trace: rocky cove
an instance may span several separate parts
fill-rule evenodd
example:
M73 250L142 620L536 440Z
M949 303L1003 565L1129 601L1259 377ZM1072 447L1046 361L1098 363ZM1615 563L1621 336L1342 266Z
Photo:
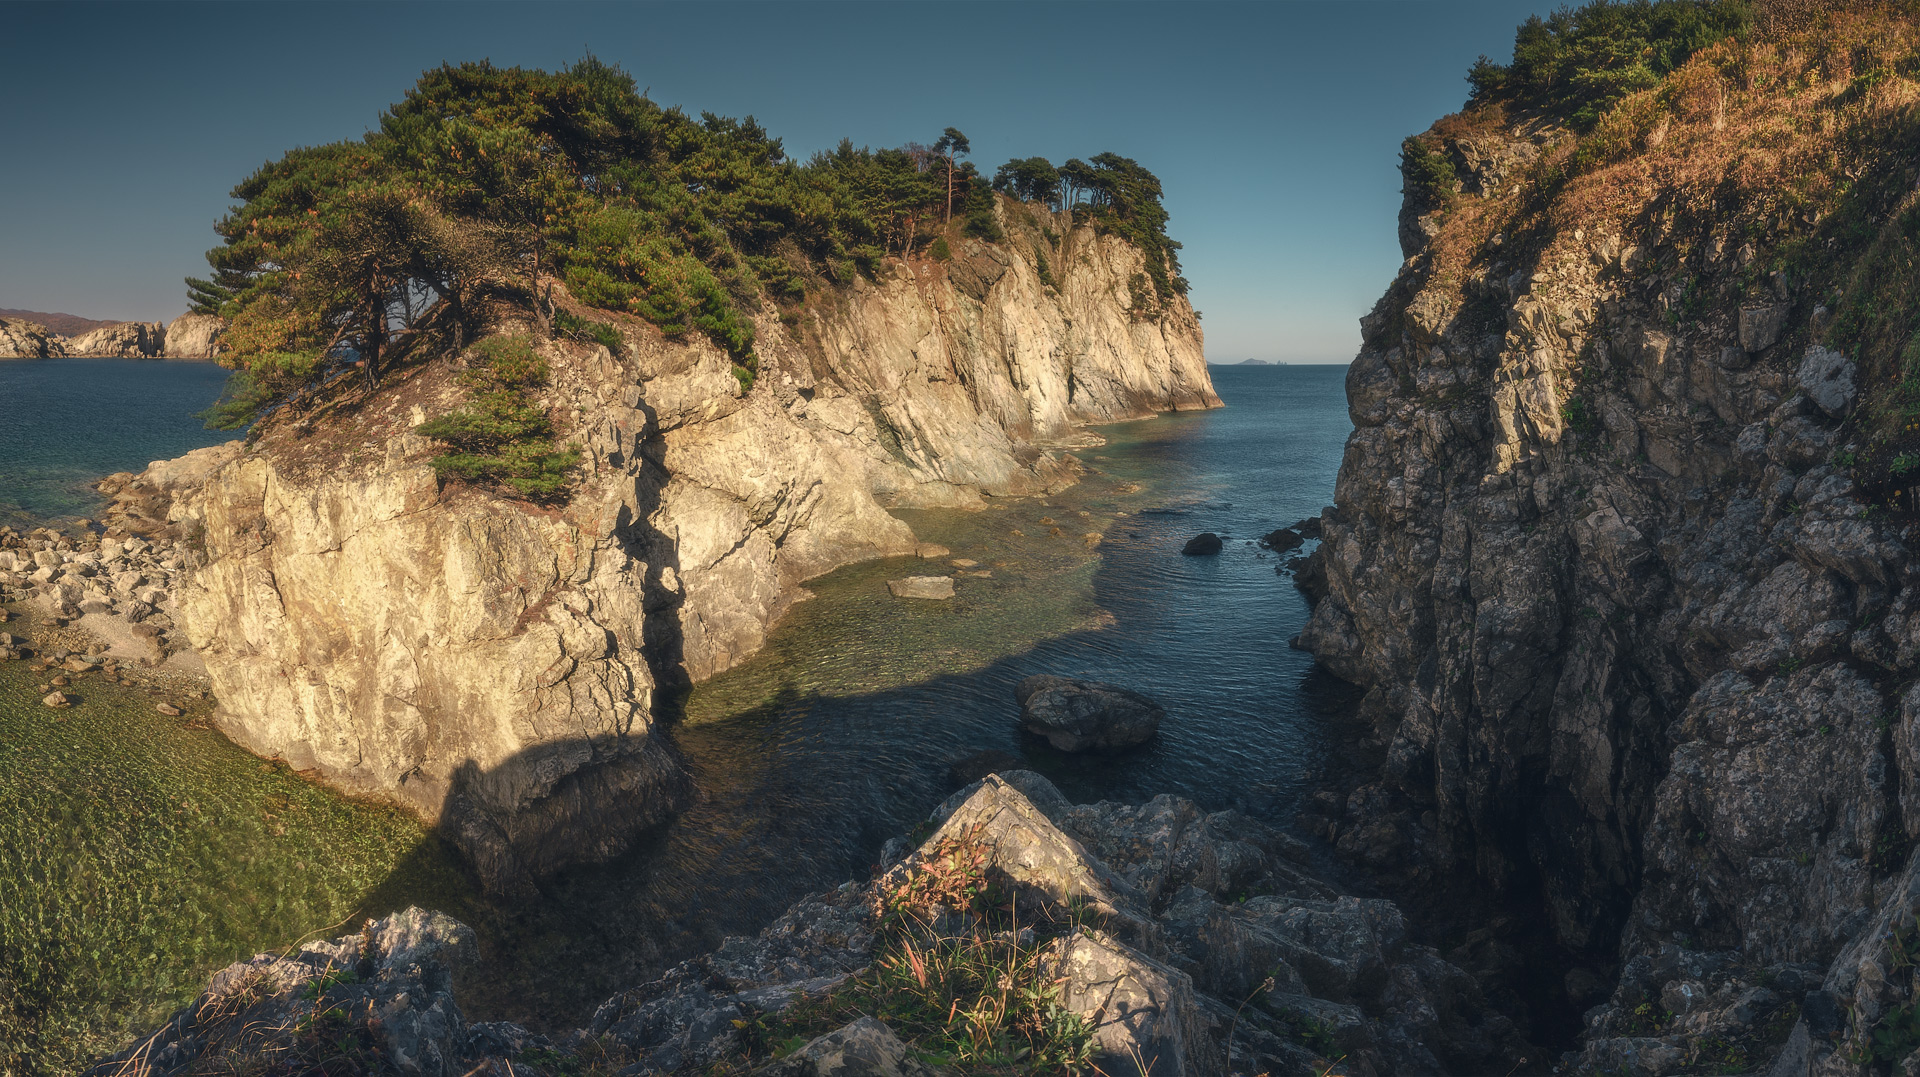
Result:
M122 1026L98 1073L268 1072L929 1074L936 1073L1911 1073L1920 1062L1911 608L1919 318L1913 306L1919 31L1904 8L1777 1L1592 6L1522 26L1511 65L1476 64L1468 106L1403 144L1402 267L1362 326L1340 421L1307 373L1207 370L1192 309L1158 278L1156 238L1000 190L929 244L808 279L805 303L771 299L693 335L605 282L640 259L608 245L530 290L450 291L418 332L450 348L369 358L232 444L108 480L104 535L11 534L10 591L29 624L33 703L52 728L96 716L89 693L168 693L169 722L216 725L264 763L268 831L289 825L292 788L386 818L362 879L191 998L218 945L168 968L175 1015ZM503 340L531 342L523 367L575 477L562 499L450 478L428 421L458 408ZM1298 421L1256 460L1223 447L1238 412ZM140 657L65 632L92 617L146 629ZM1126 748L1076 724L1093 694L1133 715ZM205 664L210 700L160 678L172 653ZM1592 67L1636 32L1644 64L1612 81ZM776 296L782 269L749 262Z

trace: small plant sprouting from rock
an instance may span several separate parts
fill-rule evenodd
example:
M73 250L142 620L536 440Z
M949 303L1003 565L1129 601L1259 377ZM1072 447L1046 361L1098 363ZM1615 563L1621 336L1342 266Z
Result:
M553 500L566 489L570 473L581 453L572 445L562 450L554 445L551 425L534 392L548 383L548 367L525 336L496 336L475 345L471 366L458 377L469 398L469 407L419 426L416 433L445 443L453 450L430 461L439 476L505 485L532 500Z
M584 318L563 310L555 314L554 325L558 331L576 339L599 343L618 355L624 346L624 340L617 328L607 323Z
M978 1074L1067 1074L1085 1072L1091 1056L1091 1031L1082 1017L1062 1006L1061 985L1047 970L1048 934L1075 930L1079 915L1069 907L1040 922L1023 924L1013 894L988 875L989 854L972 833L943 838L889 885L875 893L878 942L873 963L823 998L799 1002L782 1012L738 1023L750 1050L740 1066L723 1072L744 1072L768 1055L783 1056L860 1015L876 1016L909 1043L923 1059Z

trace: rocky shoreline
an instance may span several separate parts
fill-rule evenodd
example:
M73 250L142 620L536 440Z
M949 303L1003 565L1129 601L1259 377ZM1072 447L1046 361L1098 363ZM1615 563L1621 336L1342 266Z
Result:
M446 917L412 908L337 939L241 962L214 977L208 991L152 1036L96 1066L92 1073L188 1074L265 1058L302 1058L346 1043L403 1071L445 1077L482 1073L599 1073L932 1074L953 1072L953 1043L936 1043L881 982L914 955L996 945L1016 969L1032 968L1055 1029L1030 1044L1069 1051L1105 1072L1172 1077L1234 1073L1509 1073L1540 1056L1487 1001L1474 977L1416 941L1393 903L1344 895L1313 873L1303 844L1234 811L1204 813L1189 801L1164 795L1144 805L1070 804L1040 775L1010 770L959 791L931 815L924 841L891 840L873 876L802 900L755 938L738 938L606 1001L586 1028L546 1037L508 1023L466 1023L459 1014L455 970L471 954L472 932ZM954 997L955 1009L1012 988L988 985L979 997Z
M0 360L60 358L122 358L208 360L216 357L225 322L218 316L188 313L169 323L151 322L129 322L103 326L67 338L38 323L19 318L0 318Z

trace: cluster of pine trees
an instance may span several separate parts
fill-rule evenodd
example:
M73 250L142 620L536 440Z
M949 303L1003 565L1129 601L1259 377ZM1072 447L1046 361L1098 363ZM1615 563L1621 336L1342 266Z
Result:
M808 291L872 272L885 257L911 255L957 227L989 241L1001 239L993 191L1074 211L1139 244L1162 295L1184 290L1156 179L1133 161L1110 154L1055 169L1041 158L1008 163L990 184L974 167L966 135L950 127L932 144L875 150L842 144L802 164L755 122L659 108L619 69L590 57L559 72L465 64L428 71L363 140L297 149L263 166L231 192L238 203L215 227L223 242L208 254L212 275L188 280L193 307L229 319L222 359L241 370L210 421L235 429L356 371L374 389L384 369L426 350L464 349L482 300L503 295L529 306L547 330L541 280L562 279L581 302L646 318L670 336L702 332L730 353L748 382L755 367L753 311L763 302L803 303Z

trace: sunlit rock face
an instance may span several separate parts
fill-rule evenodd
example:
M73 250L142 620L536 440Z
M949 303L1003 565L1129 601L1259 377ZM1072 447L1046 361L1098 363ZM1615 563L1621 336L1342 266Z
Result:
M725 353L699 337L672 342L641 321L576 307L577 314L615 323L621 347L554 339L539 346L553 373L545 398L561 441L582 450L575 491L563 504L541 506L438 480L428 462L437 449L412 428L460 406L451 359L399 371L366 403L280 418L203 480L175 485L164 513L194 564L178 596L181 618L221 700L222 727L240 743L357 791L394 799L446 824L497 889L572 862L609 856L680 802L685 784L653 725L656 686L702 680L752 655L809 578L856 560L915 552L915 537L889 506L977 506L987 497L1041 493L1073 483L1079 467L1065 447L1087 442L1080 425L1215 405L1195 313L1177 297L1150 314L1133 309L1141 256L1127 243L1008 201L1005 244L958 243L951 261L893 262L784 324L769 308L758 321L759 378L744 392ZM1055 285L1040 282L1038 251L1046 250ZM131 478L119 486L152 494L155 484Z

